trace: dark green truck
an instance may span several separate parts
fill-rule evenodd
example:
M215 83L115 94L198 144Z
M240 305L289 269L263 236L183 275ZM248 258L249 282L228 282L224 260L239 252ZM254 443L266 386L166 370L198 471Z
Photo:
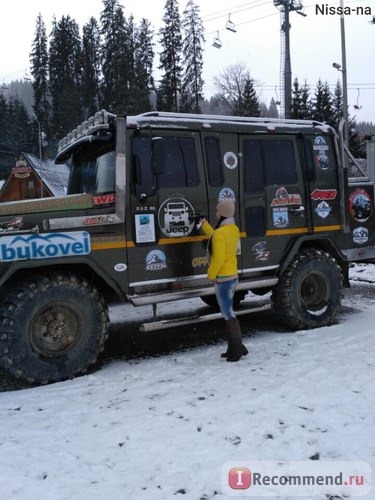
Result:
M357 178L350 178L344 160L344 148L335 131L326 124L304 121L179 114L152 112L136 116L121 117L102 111L78 127L60 142L56 163L65 162L71 168L67 196L5 203L0 205L0 366L17 377L39 382L62 380L83 371L96 360L108 335L108 303L113 300L128 301L135 306L153 304L155 312L158 303L200 296L207 304L214 304L214 290L206 278L207 260L204 237L196 228L195 219L203 214L214 220L217 201L227 197L236 199L236 220L240 228L240 245L238 251L239 283L236 293L236 304L250 291L256 294L272 292L270 303L285 324L293 329L312 328L330 324L339 310L343 287L348 285L348 264L353 261L370 261L375 257L374 238L374 174L363 172ZM174 324L156 319L143 329L163 328ZM218 315L208 315L184 321L205 321Z

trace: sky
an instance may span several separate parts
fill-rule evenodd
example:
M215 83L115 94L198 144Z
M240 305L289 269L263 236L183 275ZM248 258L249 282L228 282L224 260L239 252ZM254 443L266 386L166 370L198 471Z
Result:
M233 483L229 471L242 467L255 472L267 465L274 474L281 464L299 464L305 476L327 475L335 478L335 484L316 488L311 496L305 487L297 495L305 500L354 499L373 500L375 457L374 325L375 317L375 265L357 265L350 268L351 294L345 296L342 310L333 326L295 332L264 328L259 321L244 333L243 340L250 352L237 363L227 363L219 356L226 346L223 341L170 353L157 357L114 360L91 374L51 385L0 393L0 498L8 500L179 500L229 500L238 496L242 498L284 500L298 497L276 486L237 488L237 473ZM112 323L153 318L150 307L139 308L144 313L136 315L131 305L116 305L109 311ZM180 308L195 310L198 298L174 303L174 312ZM354 478L354 486L341 485L336 471L344 469L343 482L348 482L348 474ZM245 301L260 300L252 295ZM165 313L169 305L162 304Z
M244 62L250 71L260 98L268 105L271 98L280 100L280 13L271 0L214 0L197 0L205 27L204 76L205 83L204 92L208 98L215 93L213 77L218 75L227 67L238 62ZM103 8L103 0L91 0L85 3L74 0L15 0L6 3L0 18L0 85L5 84L11 80L29 77L29 56L34 36L37 16L40 12L49 34L54 15L58 21L64 14L75 19L81 28L92 16L98 19ZM294 12L290 13L292 80L297 77L302 85L306 81L314 91L319 78L334 87L337 81L342 79L342 73L331 66L333 62L342 64L340 16L329 11L328 7L338 7L339 0L327 2L314 2L310 0L302 0L306 18ZM371 24L375 11L375 0L341 0L351 13L344 16L349 113L359 121L375 121L375 59L373 55L375 36L375 24ZM156 33L161 26L165 0L122 0L125 16L133 15L137 23L144 16L151 22ZM224 27L229 18L235 24L236 32L229 31ZM213 47L212 43L217 36L223 44L220 49ZM181 14L185 6L185 0L179 0ZM159 59L156 53L155 62L155 79ZM317 10L317 5L324 7L324 14Z

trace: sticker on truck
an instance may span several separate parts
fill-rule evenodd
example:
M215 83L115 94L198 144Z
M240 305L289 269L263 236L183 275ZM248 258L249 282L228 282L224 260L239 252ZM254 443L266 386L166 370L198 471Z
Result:
M83 231L81 232L74 232L54 233L23 235L5 236L0 238L0 261L6 262L11 261L56 258L71 256L77 256L89 254L91 250L90 241L90 236L88 232Z

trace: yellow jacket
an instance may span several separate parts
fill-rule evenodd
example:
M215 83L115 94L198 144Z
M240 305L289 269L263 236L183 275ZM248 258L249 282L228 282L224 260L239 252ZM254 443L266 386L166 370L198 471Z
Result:
M207 273L210 280L214 280L222 278L237 276L237 261L236 252L239 239L239 229L234 223L226 224L225 223L217 229L214 230L206 220L201 227L205 234L211 238L211 251L210 262Z

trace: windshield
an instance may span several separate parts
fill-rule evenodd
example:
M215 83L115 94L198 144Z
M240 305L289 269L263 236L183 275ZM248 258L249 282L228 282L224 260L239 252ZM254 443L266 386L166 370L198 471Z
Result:
M71 172L69 181L68 194L87 193L95 193L99 194L110 193L114 193L115 189L115 151L109 151L90 158L86 155L78 154L73 154L70 163Z

